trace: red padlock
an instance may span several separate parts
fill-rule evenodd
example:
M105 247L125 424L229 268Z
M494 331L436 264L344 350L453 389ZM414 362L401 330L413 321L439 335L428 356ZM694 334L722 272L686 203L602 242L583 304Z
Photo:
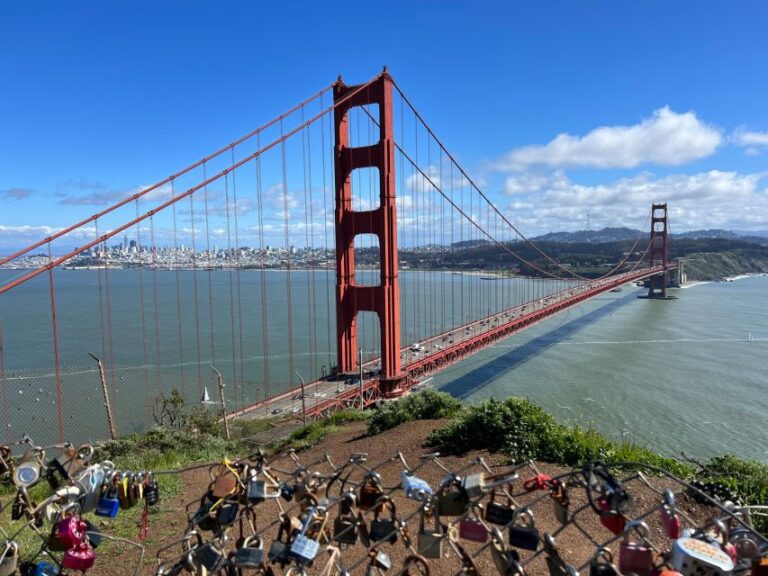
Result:
M663 526L667 536L671 539L676 539L680 537L681 527L680 517L676 513L674 493L671 490L667 489L664 494L664 503L661 509L661 517Z
M615 535L621 534L625 531L626 525L626 517L620 512L616 510L612 510L607 500L601 497L598 501L598 506L601 511L599 516L601 524Z
M459 537L462 539L475 542L485 543L488 538L488 529L480 520L471 518L463 518L459 523Z
M642 522L630 522L627 526L619 550L619 571L623 574L628 574L633 573L639 576L650 576L653 569L654 554L652 549L647 543L650 537L650 531L646 523ZM640 535L642 542L634 542L628 538L633 531L637 531Z
M65 569L69 569L84 572L88 570L93 566L95 559L95 554L90 545L86 541L81 543L65 552L62 561L62 565Z
M58 522L54 527L49 539L49 546L55 550L65 550L72 548L85 541L87 525L79 516L71 516Z

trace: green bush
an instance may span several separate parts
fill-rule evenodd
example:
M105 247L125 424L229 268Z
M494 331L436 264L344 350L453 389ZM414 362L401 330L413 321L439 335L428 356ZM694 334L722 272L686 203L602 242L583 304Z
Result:
M375 435L409 421L425 419L436 419L453 417L461 411L462 403L448 394L431 390L425 390L407 396L396 401L386 403L371 412L368 418L367 435Z
M631 443L611 441L595 430L578 427L570 427L557 423L554 417L527 399L513 397L502 401L492 399L465 409L445 427L432 433L428 440L430 445L439 447L442 453L461 454L474 449L486 449L493 452L506 452L514 462L535 459L568 466L577 466L591 460L599 459L608 463L639 462L663 467L677 474L690 474L690 467Z

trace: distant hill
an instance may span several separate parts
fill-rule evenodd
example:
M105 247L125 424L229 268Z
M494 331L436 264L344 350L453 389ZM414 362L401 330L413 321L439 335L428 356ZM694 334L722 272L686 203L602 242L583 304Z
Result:
M631 240L635 240L638 236L644 234L641 231L623 227L616 228L605 228L601 230L582 230L574 232L552 232L532 239L535 241L569 243L600 243Z
M640 235L648 234L649 232L623 227L605 228L599 230L583 230L572 232L553 232L531 239L537 242L578 243L604 243L625 241L629 240L633 241ZM708 229L674 233L670 236L674 239L715 239L740 240L768 247L768 232L764 234L760 232L739 233L722 229Z

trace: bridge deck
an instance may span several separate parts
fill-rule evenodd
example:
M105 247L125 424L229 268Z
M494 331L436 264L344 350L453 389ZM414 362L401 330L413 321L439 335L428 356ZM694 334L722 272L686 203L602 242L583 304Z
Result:
M424 340L421 344L422 351L417 352L408 347L401 349L401 357L407 373L406 387L411 388L419 384L425 377L489 346L499 340L521 331L571 307L628 283L635 282L662 272L663 268L659 266L635 271L581 284L490 316ZM316 419L343 408L361 406L367 406L380 400L378 377L372 377L352 386L346 385L344 380L324 379L305 384L306 397L302 406L300 387L294 388L267 400L259 402L231 414L232 417L253 418L289 414L301 416L306 408L306 417ZM364 371L370 373L378 363L378 358L364 364Z

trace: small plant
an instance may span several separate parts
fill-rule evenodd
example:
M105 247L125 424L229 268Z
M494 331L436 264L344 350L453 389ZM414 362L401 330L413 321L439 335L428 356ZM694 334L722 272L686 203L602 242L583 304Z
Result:
M368 418L367 435L375 435L395 427L406 422L416 420L449 418L458 414L462 409L462 403L448 394L431 390L427 390L412 394L393 402L389 402L371 412Z

